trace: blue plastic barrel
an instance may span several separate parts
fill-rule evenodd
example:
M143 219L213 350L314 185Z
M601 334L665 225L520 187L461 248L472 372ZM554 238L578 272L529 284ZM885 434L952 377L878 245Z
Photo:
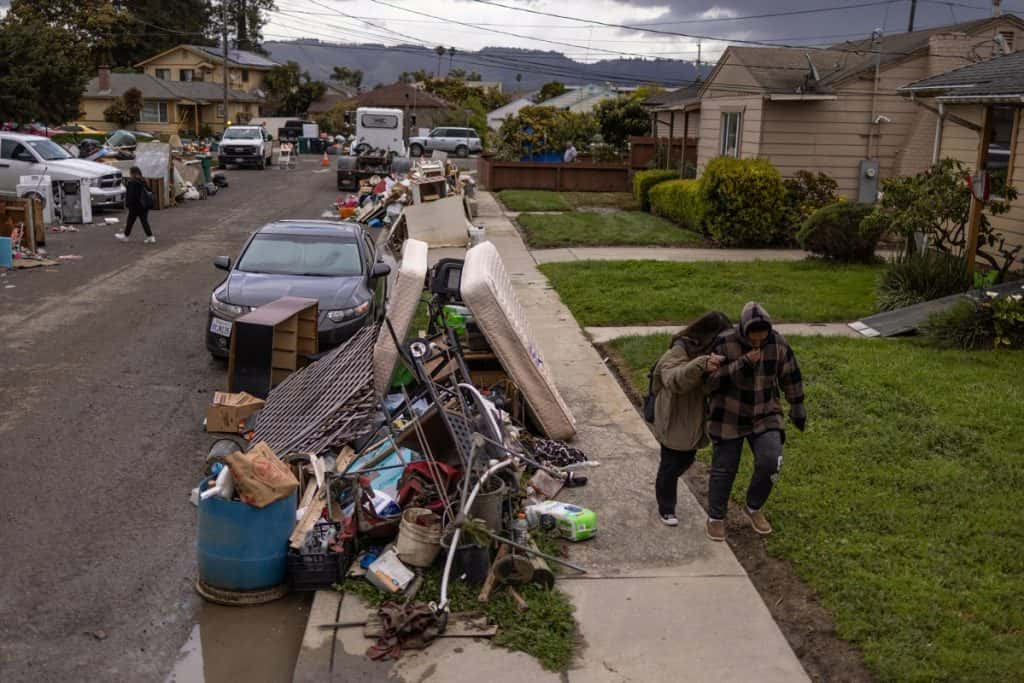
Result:
M216 496L199 502L197 547L199 579L207 585L226 590L249 591L277 586L285 582L288 540L296 522L297 493L293 492L289 497L262 508L257 508L239 501L228 501ZM199 489L205 491L211 478L203 481Z
M12 241L10 237L0 237L0 268L12 268L13 264L12 253Z

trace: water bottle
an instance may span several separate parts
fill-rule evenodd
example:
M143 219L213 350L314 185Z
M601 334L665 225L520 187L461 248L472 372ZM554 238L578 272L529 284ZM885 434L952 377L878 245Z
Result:
M529 542L529 526L527 521L526 514L521 512L513 523L512 528L513 536L512 540L516 543L523 546L527 546Z

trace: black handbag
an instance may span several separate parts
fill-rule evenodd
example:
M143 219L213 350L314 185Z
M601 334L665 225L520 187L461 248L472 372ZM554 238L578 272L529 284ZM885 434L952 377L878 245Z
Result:
M653 381L657 363L651 366L648 375L648 389L643 401L643 417L649 424L654 424L655 420L655 414L656 396L653 391Z

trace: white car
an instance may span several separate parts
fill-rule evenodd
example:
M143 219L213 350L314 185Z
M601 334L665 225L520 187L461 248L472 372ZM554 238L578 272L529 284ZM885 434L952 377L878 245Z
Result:
M264 169L271 164L272 154L272 137L262 126L247 125L229 126L221 137L218 156L219 166L223 168L229 164L250 165L260 169Z
M482 144L478 134L473 128L440 127L432 130L427 137L410 137L410 156L417 157L435 150L452 153L459 157L467 157L470 153L482 153Z
M0 192L15 193L22 176L37 175L50 176L53 181L86 179L90 181L90 194L92 206L96 208L124 208L125 190L121 171L109 165L76 158L50 139L44 137L0 131Z

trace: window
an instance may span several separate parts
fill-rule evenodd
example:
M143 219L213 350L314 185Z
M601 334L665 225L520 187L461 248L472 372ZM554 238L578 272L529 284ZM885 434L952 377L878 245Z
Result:
M244 82L248 82L250 74L248 69L242 69L241 72L241 80Z
M1015 35L1013 31L999 31L997 35L1005 42L1006 50L1006 54L1014 52L1014 39Z
M26 143L44 161L54 161L72 158L70 154L62 147L53 142L52 140L47 139L45 140L33 140ZM36 161L27 152L25 161Z
M722 155L738 158L740 151L740 136L742 117L742 112L724 112L722 116L720 151Z
M30 162L31 163L36 161L24 145L14 140L9 140L5 139L0 144L0 158L11 160Z
M167 68L159 68L155 70L156 78L163 80L171 80L171 69Z
M225 119L225 111L223 103L218 103L216 107L216 115L218 119Z
M140 119L143 123L168 123L168 107L166 102L144 101Z
M991 194L995 196L1001 196L1007 182L1008 174L1011 164L1013 132L1017 108L1010 106L993 106L988 109L988 131L989 135L982 165L982 169L990 173Z
M185 82L190 82L195 80L195 74L193 69L179 69L179 80Z
M393 129L398 128L398 117L394 115L380 114L364 114L360 119L360 125L365 128L372 128Z
M253 239L240 259L237 269L244 272L331 277L358 276L363 272L362 259L357 241L341 240L323 236L274 235L260 234Z

